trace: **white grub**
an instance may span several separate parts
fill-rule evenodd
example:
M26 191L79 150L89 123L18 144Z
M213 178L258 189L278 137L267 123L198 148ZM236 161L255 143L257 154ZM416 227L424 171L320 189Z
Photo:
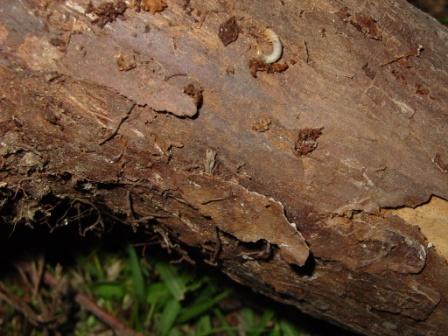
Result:
M257 58L267 64L269 64L277 62L282 56L283 50L283 46L278 36L274 31L270 29L265 29L264 33L268 41L272 43L272 50L271 54L266 55L260 50L257 51Z

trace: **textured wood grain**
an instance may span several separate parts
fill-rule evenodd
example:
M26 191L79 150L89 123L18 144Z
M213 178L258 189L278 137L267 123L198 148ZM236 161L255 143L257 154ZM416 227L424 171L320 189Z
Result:
M448 199L448 175L440 166L448 160L448 62L448 30L404 1L361 2L348 0L334 1L167 1L167 8L156 14L128 9L100 28L86 11L88 1L0 1L0 106L2 226L45 220L50 226L83 225L83 229L99 230L110 221L131 225L142 232L158 231L166 243L188 254L191 250L233 278L277 300L293 305L305 312L369 335L442 335L448 328L448 265L437 249L428 248L428 241L415 222L385 210L393 208L420 206L435 196L443 201ZM268 26L281 37L284 49L282 61L290 67L282 73L259 72L254 79L247 64L259 48L269 48L262 34ZM234 15L240 28L238 39L224 47L218 35L220 26ZM296 143L305 129L318 129L321 133L306 153L298 153ZM89 210L92 227L79 223L76 214ZM202 102L188 93L187 86L201 92ZM59 206L73 210L61 213Z

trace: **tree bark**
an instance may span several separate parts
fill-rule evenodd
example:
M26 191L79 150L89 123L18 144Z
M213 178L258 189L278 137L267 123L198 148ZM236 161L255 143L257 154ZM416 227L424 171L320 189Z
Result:
M15 1L0 0L0 184L2 225L48 225L51 231L67 225L79 226L81 234L103 230L113 223L129 225L142 232L156 231L167 248L177 249L188 259L194 256L218 267L236 281L309 314L369 335L443 335L448 328L448 89L448 30L404 1L361 2L349 0L283 1L223 0L197 1L169 0L166 8L158 1L142 1L141 12L120 2L108 7L82 0L52 1L25 0ZM284 47L281 61L269 66L253 62L258 47L269 53L270 46L263 33L268 26L279 36ZM233 36L223 36L220 27L234 15Z

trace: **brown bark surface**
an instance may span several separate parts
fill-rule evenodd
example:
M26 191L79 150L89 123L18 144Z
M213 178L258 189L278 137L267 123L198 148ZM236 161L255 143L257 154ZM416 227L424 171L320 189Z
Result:
M180 250L187 259L192 251L233 278L274 299L297 307L302 311L368 335L443 335L448 329L447 201L448 197L448 30L404 1L359 2L350 0L202 1L141 1L140 11L119 1L110 7L82 0L52 1L0 1L0 185L2 225L48 225L53 230L66 225L79 225L81 234L115 223L132 225L137 231L158 231L166 246ZM283 40L283 56L279 63L267 67L253 62L258 47L270 51L262 31L269 27ZM239 29L226 38L221 26L234 16Z

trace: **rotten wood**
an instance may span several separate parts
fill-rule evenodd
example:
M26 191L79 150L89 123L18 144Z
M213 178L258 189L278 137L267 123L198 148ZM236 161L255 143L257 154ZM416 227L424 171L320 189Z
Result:
M443 335L448 328L448 240L442 218L448 217L448 181L445 167L448 160L448 63L448 30L404 1L359 2L348 0L286 1L268 6L262 1L169 1L138 3L140 7L123 8L123 0L107 6L85 0L0 2L0 224L14 228L19 225L48 225L49 229L61 230L68 225L79 226L80 233L101 232L112 222L158 233L167 248L180 251L183 258L194 262L188 253L192 249L236 281L309 314L367 335ZM283 42L282 72L251 72L249 65L267 27L274 29ZM224 20L234 17L239 28L238 38L225 48L218 34ZM119 55L131 55L132 66L117 65ZM297 139L312 149L297 156ZM309 139L300 132L305 129L322 131ZM270 122L258 131L252 127L263 118ZM99 26L97 16L109 8Z

